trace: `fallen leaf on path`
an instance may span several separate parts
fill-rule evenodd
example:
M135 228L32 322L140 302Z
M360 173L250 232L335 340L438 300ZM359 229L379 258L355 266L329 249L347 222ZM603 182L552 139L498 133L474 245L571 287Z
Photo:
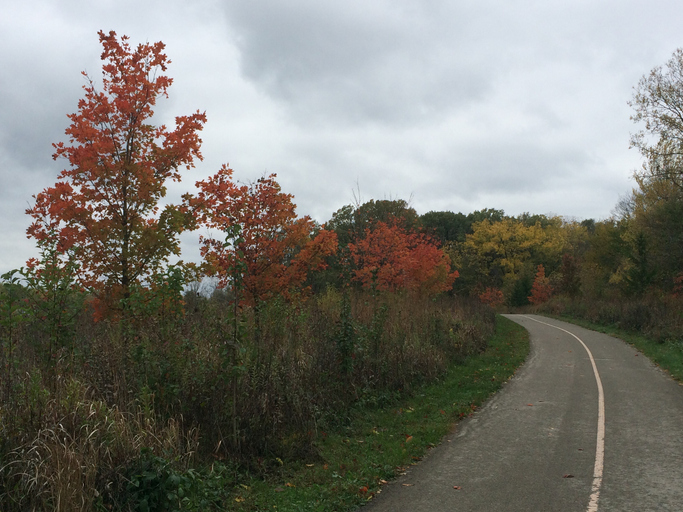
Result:
M452 487L457 490L461 490L461 486L459 486L456 485Z
M533 404L529 403L528 402L527 406L533 406Z
M403 483L402 486L409 487L415 485L413 484L407 483Z
M570 474L566 474L562 477L565 478L574 478L574 475Z
M388 482L386 480L380 479L379 482L381 484L387 484Z

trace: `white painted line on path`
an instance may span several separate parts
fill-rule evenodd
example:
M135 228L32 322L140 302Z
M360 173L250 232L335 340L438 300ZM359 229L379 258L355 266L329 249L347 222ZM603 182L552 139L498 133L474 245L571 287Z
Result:
M604 393L600 376L593 356L591 352L584 342L577 336L569 331L551 324L537 320L528 316L524 315L524 317L535 322L549 326L562 331L570 335L580 342L586 351L588 355L592 365L598 389L598 414L597 437L594 471L592 490L589 503L587 508L587 512L598 512L598 503L603 476L604 462L605 422L605 416Z

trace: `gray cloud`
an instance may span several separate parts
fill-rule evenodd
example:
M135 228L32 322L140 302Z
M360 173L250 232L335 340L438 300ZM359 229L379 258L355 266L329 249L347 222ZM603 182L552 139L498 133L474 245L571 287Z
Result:
M382 123L413 122L438 117L444 107L481 97L488 87L490 79L480 63L463 52L452 52L447 43L465 24L456 18L452 24L435 23L434 12L428 12L422 2L372 3L354 1L329 5L311 1L302 1L284 4L273 1L262 3L239 1L226 4L227 17L235 33L235 40L240 52L243 73L269 94L292 107L293 118L299 122L348 123L378 122Z

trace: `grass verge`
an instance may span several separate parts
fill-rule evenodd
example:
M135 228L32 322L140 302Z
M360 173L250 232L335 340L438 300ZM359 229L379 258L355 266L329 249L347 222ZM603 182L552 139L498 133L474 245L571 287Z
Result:
M346 428L336 432L319 432L317 445L319 457L308 462L292 463L277 462L281 465L278 475L265 480L254 478L237 487L226 510L253 511L350 511L372 499L380 491L383 484L403 472L408 465L415 464L448 433L458 419L468 416L502 386L526 358L529 348L528 332L510 320L497 316L496 333L483 353L469 358L462 364L453 366L444 378L435 384L424 388L411 397L386 408L356 410Z
M579 318L562 315L555 315L544 313L544 315L568 322L618 338L630 344L641 352L657 365L669 373L676 381L683 382L683 345L681 342L669 341L657 341L642 335L620 329L612 325L604 325L595 323Z

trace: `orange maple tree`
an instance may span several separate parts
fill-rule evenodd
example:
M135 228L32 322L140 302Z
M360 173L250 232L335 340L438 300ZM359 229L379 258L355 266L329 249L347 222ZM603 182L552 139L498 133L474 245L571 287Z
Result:
M494 287L487 287L484 291L479 294L478 297L481 302L494 308L499 307L503 305L505 301L503 292L499 289Z
M78 112L68 116L72 123L65 132L70 141L55 144L54 159L66 158L70 166L59 174L58 182L35 196L35 205L26 212L35 219L26 233L40 242L55 233L60 251L78 246L80 282L114 307L129 296L131 286L156 273L171 254L179 254L178 234L193 224L193 219L182 207L169 204L160 209L159 201L166 195L166 180L181 181L180 168L192 168L194 158L201 159L199 132L206 121L205 114L198 111L192 115L176 117L174 130L149 124L158 96L166 97L172 79L162 73L170 62L163 52L165 45L161 42L131 47L126 36L117 39L116 32L98 33L103 50L100 58L104 61L100 91L86 72L85 97L78 102Z
M435 241L427 235L408 231L395 221L388 223L378 221L371 227L366 228L364 237L348 245L351 259L355 267L352 273L352 278L364 287L379 290L397 291L404 289L432 295L449 290L458 275L458 271L451 271L450 259L446 253L438 247Z
M214 176L196 184L199 191L197 196L186 196L189 206L196 214L199 222L210 229L217 229L234 234L230 243L210 237L200 236L201 253L211 270L220 278L219 286L232 284L237 269L244 293L242 302L252 305L261 300L265 300L279 295L291 300L309 291L305 284L308 273L325 267L327 257L337 250L337 238L334 232L316 228L315 224L308 216L297 218L293 196L282 192L274 173L248 185L238 185L232 180L233 170L224 165Z
M528 298L531 303L535 305L543 303L550 299L553 290L549 280L545 275L545 270L543 265L538 265L536 277L532 286L531 294Z
M673 292L672 292L674 297L683 297L683 272L677 275L673 280L674 284Z

